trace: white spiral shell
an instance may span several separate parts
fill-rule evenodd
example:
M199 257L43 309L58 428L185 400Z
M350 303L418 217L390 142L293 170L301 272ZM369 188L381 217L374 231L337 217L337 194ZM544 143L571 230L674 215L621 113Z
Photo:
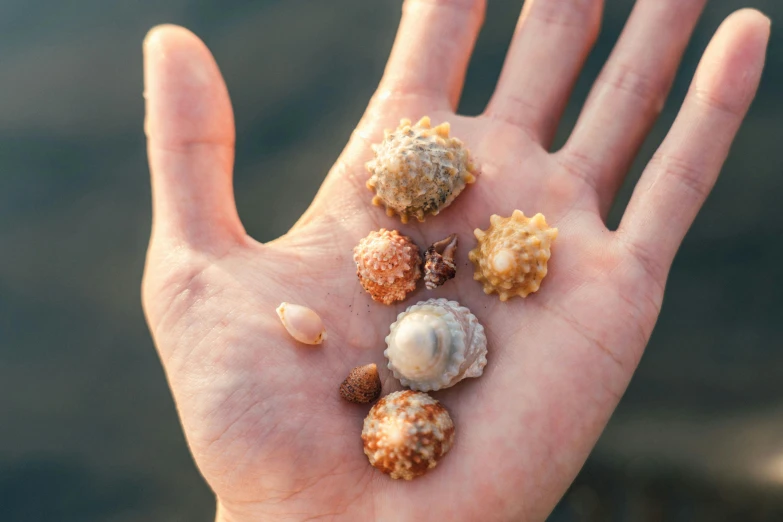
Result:
M456 302L440 298L417 303L398 315L397 321L390 326L390 334L386 337L387 349L383 352L389 361L388 367L403 385L419 391L437 390L450 387L467 377L480 377L486 364L487 342L483 327L469 310Z

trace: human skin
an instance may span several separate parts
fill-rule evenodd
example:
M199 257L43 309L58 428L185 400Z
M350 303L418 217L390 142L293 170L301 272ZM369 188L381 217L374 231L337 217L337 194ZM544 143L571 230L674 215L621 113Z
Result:
M142 288L144 310L171 388L189 446L200 471L217 496L218 521L307 520L367 520L536 521L545 519L576 476L629 383L658 317L669 267L684 236L713 185L759 82L769 33L769 20L754 10L737 11L721 25L704 54L676 121L641 177L617 230L609 230L604 221L623 177L661 109L687 41L706 0L639 0L621 37L592 90L570 139L560 150L549 152L550 143L571 88L599 31L601 0L535 0L524 7L495 93L483 114L469 118L454 113L485 6L481 0L408 0L387 69L365 113L308 210L285 236L263 245L246 235L237 213L232 188L235 130L228 92L210 52L194 34L175 26L156 27L145 40L146 131L153 192L153 227ZM384 337L397 312L427 296L449 297L470 308L485 326L490 347L484 375L433 395L449 409L457 427L456 444L435 470L413 481L396 481L370 467L358 436L368 408L341 401L337 389L350 368L375 361L382 370L385 394L400 388L383 366ZM369 146L402 119L425 116L451 123L452 133L468 145L481 169L477 179L440 215L404 225L372 205L364 163L373 157ZM474 227L487 228L490 214L510 215L514 209L543 214L559 230L546 278L537 294L504 302L483 293L467 260ZM423 247L456 231L460 239L457 277L433 293L422 290L394 307L373 302L357 282L351 250L371 229L396 228ZM274 310L283 301L304 304L319 312L328 330L328 340L316 348L297 343L284 331Z

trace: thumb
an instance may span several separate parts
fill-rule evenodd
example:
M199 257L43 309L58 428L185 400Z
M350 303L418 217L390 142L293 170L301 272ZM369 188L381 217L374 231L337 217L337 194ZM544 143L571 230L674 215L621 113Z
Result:
M166 25L152 29L144 40L144 78L146 105L145 129L148 140L148 152L152 183L153 205L153 244L158 240L183 244L198 250L223 250L227 243L234 243L245 237L235 206L232 184L235 133L232 109L225 84L210 51L193 33L181 27Z

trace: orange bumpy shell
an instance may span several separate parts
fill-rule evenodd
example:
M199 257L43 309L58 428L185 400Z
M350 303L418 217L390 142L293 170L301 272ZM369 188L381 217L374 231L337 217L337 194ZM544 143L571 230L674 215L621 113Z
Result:
M490 227L485 231L476 228L474 234L478 241L477 247L469 252L469 258L475 266L474 279L482 283L485 294L498 293L500 300L504 301L516 295L523 297L538 290L542 281L547 273L547 262L551 255L550 249L551 243L557 236L558 229L548 227L544 216L539 213L531 218L526 218L521 211L515 210L508 219L493 214L490 219Z
M372 465L392 478L410 480L422 475L436 466L439 461L452 447L455 434L455 428L447 410L438 402L425 393L407 390L390 394L380 399L373 407L365 419L361 436L364 443L364 451Z
M400 235L397 231L383 229L369 233L354 249L354 260L357 266L357 274L363 287L375 301L390 304L398 300L403 300L407 294L415 289L417 280L421 277L421 261L418 248L408 237Z
M425 116L413 126L409 119L403 119L396 130L386 130L384 139L380 144L371 146L376 157L365 165L371 175L366 186L377 193L372 201L376 205L385 205L389 217L399 213L401 221L406 224L410 216L414 216L420 221L424 220L426 214L436 215L453 202L466 185L475 181L475 168L471 161L469 152L460 140L449 136L450 125L446 122L431 128L430 118Z

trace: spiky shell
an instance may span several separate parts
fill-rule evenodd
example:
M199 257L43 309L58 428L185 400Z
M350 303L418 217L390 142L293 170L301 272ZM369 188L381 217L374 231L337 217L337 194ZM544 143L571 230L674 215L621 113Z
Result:
M341 397L347 401L361 404L371 402L377 399L381 393L382 386L376 365L375 363L353 368L341 385L339 389Z
M548 227L544 216L539 213L528 219L520 210L515 210L508 219L495 214L490 217L490 226L487 230L475 229L474 234L478 241L477 247L469 252L469 258L475 266L474 279L482 283L485 294L498 293L500 300L504 301L516 295L524 297L538 290L542 281L547 274L547 263L551 255L551 243L557 237L558 229Z
M467 377L477 377L481 375L486 364L487 344L484 328L470 311L456 302L441 298L419 302L398 315L396 322L391 325L390 334L386 337L387 349L383 352L389 361L388 367L402 384L415 390L426 391L448 388Z
M371 296L373 300L387 304L404 299L408 293L415 289L417 280L421 277L421 260L418 247L406 236L401 235L395 230L380 229L372 232L364 238L360 242L354 249L354 260L357 266L357 275L363 287Z
M386 130L384 139L380 144L371 146L376 157L365 165L371 176L366 186L377 193L372 201L376 205L385 205L388 216L399 214L401 221L406 224L410 216L414 216L420 221L424 220L426 214L436 215L453 202L466 185L475 181L475 168L471 161L469 152L460 140L449 136L450 125L446 122L431 128L430 118L425 116L414 125L407 119L403 119L396 130Z
M406 390L390 394L380 399L371 409L364 422L361 436L364 444L364 452L367 456L371 465L395 479L410 480L422 475L436 466L440 460L452 447L455 435L455 427L447 410L438 402L425 393Z

